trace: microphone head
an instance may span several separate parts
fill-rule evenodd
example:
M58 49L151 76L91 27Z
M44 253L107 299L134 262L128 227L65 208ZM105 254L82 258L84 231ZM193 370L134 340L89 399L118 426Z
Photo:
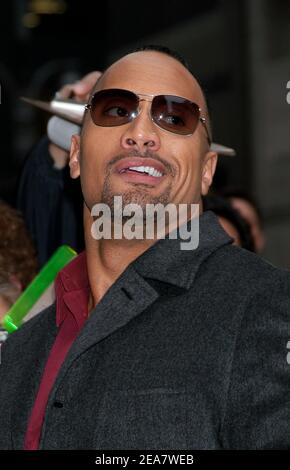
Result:
M47 126L47 134L50 141L64 150L69 151L71 144L71 138L73 134L79 134L81 129L82 128L78 125L70 122L57 116L54 116L49 119Z

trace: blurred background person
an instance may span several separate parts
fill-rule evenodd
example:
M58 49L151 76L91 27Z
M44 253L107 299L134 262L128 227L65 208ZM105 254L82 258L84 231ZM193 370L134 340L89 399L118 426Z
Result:
M0 256L0 324L1 326L1 321L6 313L15 302L21 293L21 289L19 283L14 281L13 278L6 274L6 272L1 268L2 262L2 256Z
M33 279L37 273L37 262L35 249L24 223L23 219L20 213L1 200L0 202L0 318L2 318L23 291Z
M213 211L218 217L220 224L224 229L234 240L233 244L254 252L256 251L253 237L249 225L239 211L235 209L227 199L223 197L215 195L208 195L203 198L203 211L209 210Z
M254 244L255 252L258 253L262 253L265 247L265 236L263 226L263 221L260 209L258 208L257 204L254 200L246 191L241 188L230 188L225 188L221 191L221 195L225 197L230 203L232 207L238 211L242 217L248 224Z

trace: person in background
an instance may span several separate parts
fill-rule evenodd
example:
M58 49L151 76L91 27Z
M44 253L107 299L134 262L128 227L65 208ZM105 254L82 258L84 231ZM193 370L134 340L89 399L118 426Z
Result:
M26 228L24 221L20 213L3 201L0 200L0 320L13 304L21 293L33 279L37 273L38 268L36 254L34 246Z
M224 229L234 240L234 244L250 251L255 252L254 240L251 233L250 228L247 222L236 209L233 208L231 204L226 198L216 195L208 195L203 198L203 211L209 210L213 211L218 217L219 221L221 225Z
M6 272L1 268L2 262L2 256L0 256L0 326L4 316L19 296L21 292L21 290L18 284L12 281L14 280L9 276L7 276Z
M262 253L264 249L266 241L265 236L263 229L263 221L261 212L257 204L253 198L244 190L239 188L229 187L219 191L219 194L229 200L230 203L234 209L238 211L245 221L248 223L254 244L254 251L257 253Z

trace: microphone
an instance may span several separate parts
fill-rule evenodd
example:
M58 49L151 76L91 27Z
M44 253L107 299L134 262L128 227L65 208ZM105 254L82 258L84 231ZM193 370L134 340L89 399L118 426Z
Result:
M71 99L54 99L50 102L46 102L39 100L32 99L24 97L19 98L25 102L45 111L74 123L81 125L85 109L86 103L82 103Z
M69 151L71 142L71 135L80 133L86 103L78 102L71 99L60 99L56 98L49 102L45 102L40 100L36 100L24 97L21 97L21 100L38 108L53 114L53 115L49 120L47 126L47 134L50 141L64 150Z

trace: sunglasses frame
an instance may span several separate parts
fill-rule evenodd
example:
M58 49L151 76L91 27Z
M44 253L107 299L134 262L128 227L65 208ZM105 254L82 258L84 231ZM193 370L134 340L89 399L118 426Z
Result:
M90 98L89 102L85 105L85 109L90 111L91 118L94 124L101 127L116 127L127 124L131 122L139 115L141 111L139 107L139 103L143 101L152 102L154 98L161 96L168 96L172 97L181 98L185 100L189 103L193 105L198 107L199 117L198 115L198 120L203 126L206 132L207 138L209 145L211 145L212 141L209 131L206 124L206 118L201 115L202 109L195 103L186 98L180 96L163 94L159 95L144 94L140 93L136 93L130 90L109 88L110 89L99 90L94 93ZM128 92L137 97L138 99L138 106L137 113L133 113L128 121L117 126L103 126L95 123L92 116L92 102L95 96L101 91L111 91L111 90ZM192 133L186 134L181 134L177 132L172 131L161 126L155 121L151 113L152 105L148 114L150 118L155 125L164 131L179 135L186 137L192 136L196 130L197 126ZM143 97L151 98L152 99L147 99Z

